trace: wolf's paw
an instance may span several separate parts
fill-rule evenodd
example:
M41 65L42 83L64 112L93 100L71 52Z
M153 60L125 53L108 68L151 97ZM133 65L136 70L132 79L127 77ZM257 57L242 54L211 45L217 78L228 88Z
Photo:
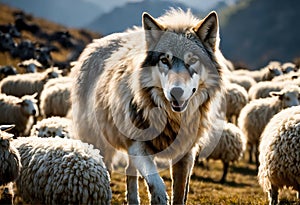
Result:
M156 205L165 204L169 204L168 195L165 193L160 193L159 195L157 194L152 194L151 201L151 205Z

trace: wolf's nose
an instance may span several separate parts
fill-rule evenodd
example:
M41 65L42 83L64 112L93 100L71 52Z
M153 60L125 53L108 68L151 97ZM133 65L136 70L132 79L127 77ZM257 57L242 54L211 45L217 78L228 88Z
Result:
M179 87L175 87L171 89L170 94L174 100L175 99L177 101L180 99L184 92L185 91L181 88Z
M34 116L36 114L36 110L33 110L32 113Z

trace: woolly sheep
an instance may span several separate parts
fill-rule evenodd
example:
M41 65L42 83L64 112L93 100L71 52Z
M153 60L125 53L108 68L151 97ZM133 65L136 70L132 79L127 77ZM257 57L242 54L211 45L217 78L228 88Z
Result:
M250 100L262 98L270 97L270 92L275 91L279 91L290 85L295 85L300 86L300 77L299 79L291 80L287 81L277 82L270 81L260 82L256 84L249 89L248 94Z
M300 71L292 71L288 73L280 76L278 76L272 79L273 82L277 82L286 81L298 79L300 75Z
M299 105L299 98L300 88L297 86L291 85L282 90L278 92L272 92L270 98L264 98L251 101L241 110L240 115L238 119L238 125L241 129L247 138L247 142L250 148L250 162L252 162L252 147L256 148L255 154L256 164L258 169L258 147L261 133L263 132L264 128L271 118L277 113L283 109L288 107L295 106Z
M17 125L10 131L15 134L16 137L20 135L24 135L27 136L33 124L34 120L33 118L39 114L38 108L36 102L37 101L33 98L37 95L35 94L30 96L26 95L21 98L4 94L0 94L0 111L1 115L0 120L0 124L12 124Z
M58 117L50 117L52 118L47 118L37 122L38 123L34 125L31 130L30 136L36 136L46 138L51 137L55 137L57 136L63 138L72 138L72 122L70 119Z
M242 157L245 150L247 141L246 138L242 132L238 127L231 123L225 123L224 125L222 134L220 139L217 145L214 150L207 159L221 160L223 164L223 174L220 183L225 183L228 170L230 161L231 162L233 162L238 160Z
M287 108L274 116L270 121L262 134L259 150L260 152L259 157L260 167L259 165L258 179L259 183L265 192L268 192L270 204L278 204L278 190L287 187L291 187L298 192L297 195L299 201L300 185L300 151L300 105L295 107Z
M17 189L17 194L26 202L33 204L109 204L111 200L110 178L99 151L92 146L77 140L58 138L21 137L14 140L13 144L18 150L20 154L23 167L16 183Z
M239 85L243 87L248 91L250 88L251 87L255 84L256 84L256 82L252 77L248 76L244 76L231 74L232 75L227 76L227 77L229 81L229 82L238 84Z
M14 126L6 126L2 125L0 128L0 181L0 204L13 204L13 198L14 194L13 190L13 186L12 182L16 180L18 177L20 173L21 167L21 161L20 156L17 150L14 146L11 145L11 139L14 135L4 132L5 131L12 128Z
M236 124L237 117L238 117L241 110L248 102L248 94L246 90L242 87L236 84L232 83L227 83L229 84L225 84L226 98L226 103L227 107L226 112L226 117L228 121L233 123Z
M44 72L40 73L32 73L20 74L13 76L9 76L1 81L0 84L0 92L5 93L9 95L13 95L19 97L21 97L25 95L31 95L35 93L38 93L37 97L39 97L44 85L48 80L52 78L56 78L60 76L60 74L58 70L50 68Z
M237 70L233 71L234 74L239 75L251 76L256 82L264 81L268 81L272 79L276 76L282 75L283 73L279 62L270 62L266 67L262 68L259 70L249 71L251 70Z
M62 80L59 78L51 80L47 83L45 85L40 97L40 107L41 115L44 117L59 116L63 117L67 115L71 107L70 94L70 90L72 86L72 81L70 81L70 78L66 77L60 77L64 79Z
M288 73L293 71L297 71L297 69L295 64L291 62L287 62L281 65L281 66L283 73Z

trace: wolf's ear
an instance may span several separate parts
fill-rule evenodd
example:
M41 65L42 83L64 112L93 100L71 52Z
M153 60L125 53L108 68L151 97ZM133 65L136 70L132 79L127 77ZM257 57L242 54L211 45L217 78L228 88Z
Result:
M194 30L200 39L204 44L206 46L210 47L214 52L219 46L219 32L218 17L216 12L214 11L213 11L210 13L194 27Z
M154 42L158 42L156 41L159 40L159 39L162 33L165 29L165 28L156 21L151 15L146 12L144 12L142 16L142 21L143 27L145 31L146 35L146 40L148 45L149 44Z

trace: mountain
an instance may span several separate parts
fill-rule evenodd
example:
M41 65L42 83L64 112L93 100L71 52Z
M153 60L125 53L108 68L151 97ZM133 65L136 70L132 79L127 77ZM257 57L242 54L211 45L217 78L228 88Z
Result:
M101 15L85 27L94 31L99 32L103 34L109 34L115 32L120 32L126 30L134 25L141 26L141 17L143 12L145 11L149 13L154 17L157 17L165 13L165 11L172 7L177 8L179 7L186 11L188 7L186 5L172 1L166 1L148 0L146 1L130 2L120 7L116 7L111 11L102 15ZM198 14L201 12L195 9L191 9L194 14Z
M79 28L91 21L104 11L96 4L82 0L25 0L27 1L19 0L0 0L0 2L13 7L21 9L38 17L41 17L60 24L70 27L75 27Z
M221 47L225 56L235 62L248 65L249 69L256 69L266 65L271 60L278 60L282 62L291 61L295 58L300 56L300 51L299 47L300 43L300 29L298 21L300 18L300 0L263 0L247 0L241 2L233 8L230 8L226 18L226 24L221 27Z

